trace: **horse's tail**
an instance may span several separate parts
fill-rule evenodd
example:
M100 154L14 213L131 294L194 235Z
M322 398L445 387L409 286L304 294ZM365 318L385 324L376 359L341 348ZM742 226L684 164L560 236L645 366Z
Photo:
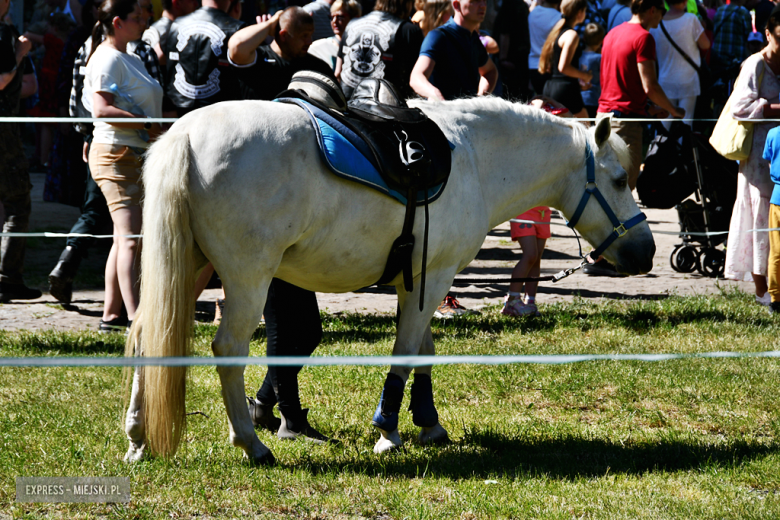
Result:
M140 335L143 355L147 357L180 357L189 356L195 308L193 289L195 283L194 240L190 224L190 211L188 186L191 152L189 136L185 131L174 128L150 148L144 168L143 177L145 192L143 219L143 243L141 267L141 312L143 323L134 322L134 330L140 324L140 332L131 335L131 341L136 334ZM147 447L152 455L167 456L176 453L185 424L186 367L149 367L144 368L144 418Z

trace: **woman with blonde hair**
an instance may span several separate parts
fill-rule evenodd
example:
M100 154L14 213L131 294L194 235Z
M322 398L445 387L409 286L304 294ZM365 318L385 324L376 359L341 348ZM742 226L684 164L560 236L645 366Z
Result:
M412 18L412 22L418 25L422 31L425 36L432 30L446 23L454 15L454 11L451 0L419 0L414 4L417 11Z
M551 77L544 86L543 96L551 98L565 106L576 117L588 117L582 98L580 81L588 85L592 78L592 72L579 70L579 61L582 51L579 45L580 41L579 36L574 27L585 20L587 5L587 0L563 0L560 7L563 18L557 23L549 34L542 49L538 69L541 74L551 73Z

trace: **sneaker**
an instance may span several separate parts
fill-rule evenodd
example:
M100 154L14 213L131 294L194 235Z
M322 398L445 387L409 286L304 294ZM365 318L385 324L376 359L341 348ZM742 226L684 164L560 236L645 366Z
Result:
M764 306L768 306L772 303L770 294L767 291L763 296L759 297L760 296L756 296L755 299L757 303Z
M225 299L221 299L217 298L215 306L215 316L213 322L214 325L221 325L222 316L224 311L225 303Z
M61 303L70 305L72 297L72 288L73 280L80 264L81 258L71 246L67 246L61 255L57 264L48 277L50 294Z
M255 428L264 429L274 432L278 431L281 425L281 420L273 414L274 405L265 405L253 398L246 396L250 417Z
M768 309L770 313L771 314L776 315L780 315L780 301L776 302L771 302Z
M448 295L436 310L434 313L434 317L444 319L448 319L465 315L476 315L481 313L479 311L468 309L460 305L457 299Z
M42 295L41 291L27 287L22 283L14 283L0 282L0 302L6 302L14 300L32 300L40 298Z
M117 333L121 332L126 333L129 328L130 323L126 317L121 316L109 321L105 321L101 319L98 328L98 332L102 334Z
M285 440L295 440L299 439L318 444L337 444L338 441L328 437L319 432L310 425L307 418L309 409L303 409L301 412L303 425L297 432L292 430L288 425L288 421L280 411L281 419L281 424L277 433L277 438Z
M505 300L504 306L501 312L503 315L516 317L529 315L532 316L541 316L535 303L527 304L522 301L522 299L517 298L509 300L510 299Z
M616 268L611 264L603 259L593 264L585 264L582 269L582 272L590 276L617 277L626 277L628 276L617 272Z

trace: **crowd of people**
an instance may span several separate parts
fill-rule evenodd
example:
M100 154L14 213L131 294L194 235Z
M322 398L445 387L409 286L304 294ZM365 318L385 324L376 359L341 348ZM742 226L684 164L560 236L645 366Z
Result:
M144 151L165 128L146 119L183 114L221 101L249 99L271 100L287 88L296 71L314 71L338 83L348 99L362 79L375 76L390 81L402 96L446 100L469 96L500 95L516 100L543 99L542 106L556 114L580 117L610 118L613 131L626 141L632 160L627 183L633 189L641 172L643 129L638 117L680 118L693 115L702 89L702 70L707 64L727 79L742 68L733 115L756 120L779 115L780 14L768 0L752 0L755 17L737 0L721 5L680 0L638 0L502 0L491 32L486 30L487 0L319 0L303 5L277 5L282 9L245 19L242 0L163 0L162 16L152 23L152 0L50 0L48 16L22 36L7 22L0 23L0 116L17 116L21 104L28 115L64 115L127 119L121 124L37 125L35 161L46 167L46 199L73 204L74 192L83 212L71 232L92 235L111 230L115 236L105 269L105 302L100 331L126 330L138 309L138 275L143 187L141 172ZM758 302L780 302L780 284L767 282L768 234L743 232L767 227L772 183L763 145L772 124L758 124L751 158L740 163L740 181L726 263L727 277L754 279ZM323 334L315 294L274 279L265 311L269 355L311 355ZM329 441L311 426L298 396L297 367L270 367L256 397L248 399L254 425L278 431L279 437ZM18 126L3 123L0 127L0 195L6 232L26 232L30 213L30 182ZM525 254L513 273L516 277L538 276L552 209L541 206L517 217L530 223L513 223L511 234ZM24 238L3 238L0 250L0 301L35 299L42 293L23 284ZM50 276L50 293L61 302L69 304L78 267L93 240L71 236ZM511 284L502 313L512 316L537 315L535 284ZM469 313L450 295L435 313L446 319ZM586 266L583 271L592 276L621 276L604 260ZM213 274L211 265L201 275L193 291L196 298ZM10 0L0 0L0 15L8 14ZM38 52L38 66L27 56ZM282 419L272 414L278 404Z

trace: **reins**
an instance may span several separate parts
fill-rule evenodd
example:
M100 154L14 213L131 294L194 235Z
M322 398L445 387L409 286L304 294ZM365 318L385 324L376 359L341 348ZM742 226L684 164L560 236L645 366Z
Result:
M477 278L473 279L463 278L453 280L452 286L459 285L536 282L556 282L571 275L588 263L588 256L595 261L616 239L626 235L629 229L646 220L646 215L641 211L623 223L619 220L600 191L595 181L595 162L592 149L586 140L586 178L585 191L571 220L565 223L571 229L577 239L581 263L576 267L565 269L551 276L539 277L496 279ZM587 255L583 254L579 235L574 228L578 222L591 196L596 198L613 226L613 230L602 243Z

